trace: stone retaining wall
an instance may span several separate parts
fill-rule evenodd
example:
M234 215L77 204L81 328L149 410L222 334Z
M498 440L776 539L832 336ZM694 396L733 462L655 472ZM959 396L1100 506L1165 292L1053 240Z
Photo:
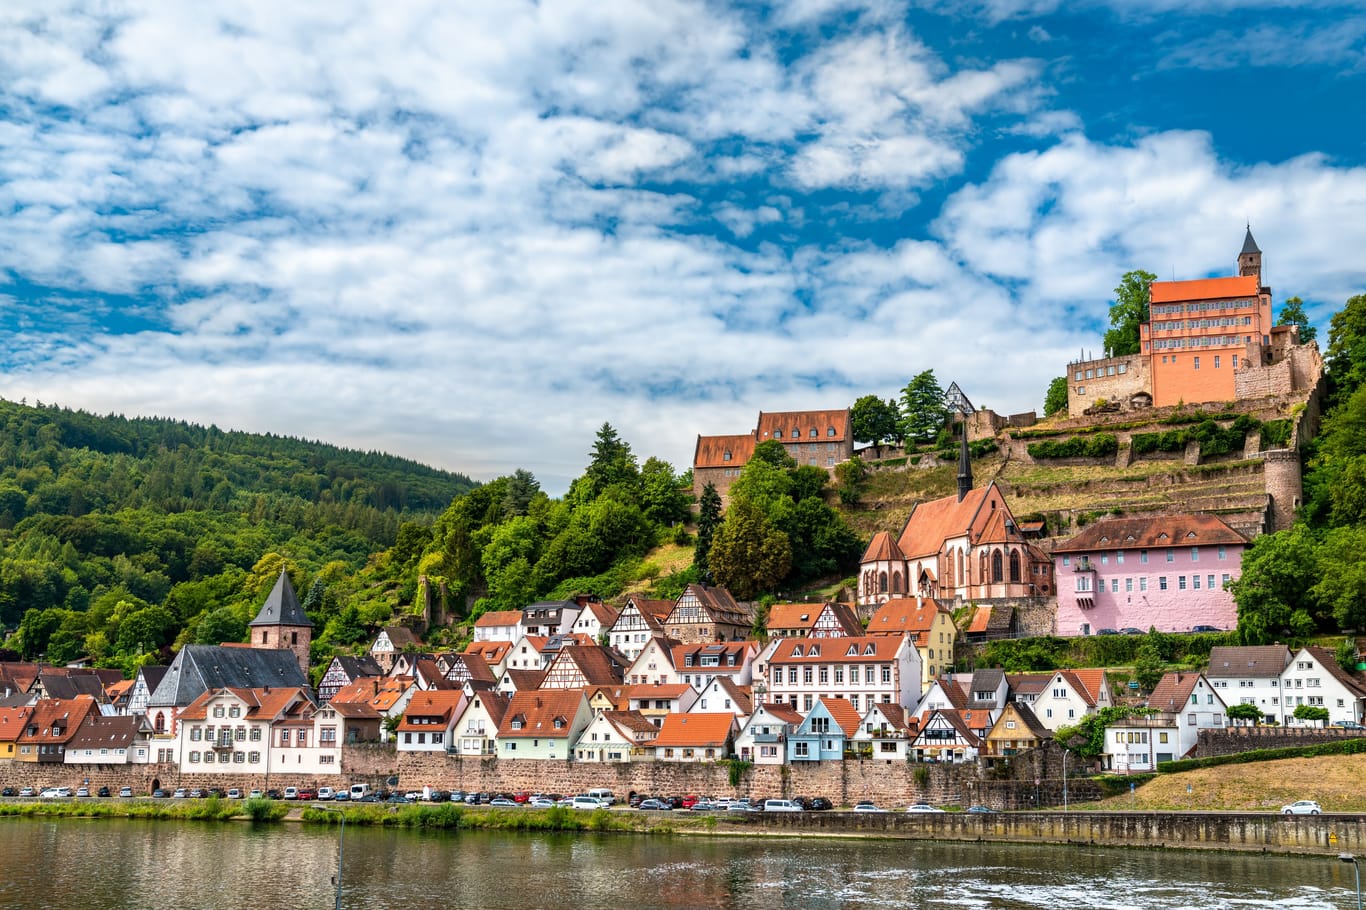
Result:
M1234 726L1221 729L1199 730L1195 756L1200 758L1246 752L1251 750L1303 746L1361 737L1366 731L1335 728L1263 726Z

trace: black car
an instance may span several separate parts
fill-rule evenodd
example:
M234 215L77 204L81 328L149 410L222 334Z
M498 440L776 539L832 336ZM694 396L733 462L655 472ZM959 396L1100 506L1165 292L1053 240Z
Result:
M12 797L17 796L17 789L11 786L6 786L0 792L0 796L7 797Z
M97 791L97 797L111 797L111 792L109 786L101 786Z
M1191 631L1194 633L1215 633L1223 631L1219 628L1211 625L1194 625Z
M1118 635L1119 634L1118 630L1111 628L1102 628L1096 632L1097 635L1102 636Z
M1133 627L1126 627L1120 630L1120 634L1125 635L1140 635L1145 634L1143 630Z
M824 811L833 809L833 804L829 799L821 797L814 797L809 800L809 805L804 806L805 809L813 811Z

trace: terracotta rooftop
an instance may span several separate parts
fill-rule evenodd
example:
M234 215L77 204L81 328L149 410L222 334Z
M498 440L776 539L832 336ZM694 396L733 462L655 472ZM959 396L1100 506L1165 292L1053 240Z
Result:
M1214 516L1202 514L1189 514L1162 515L1143 518L1119 518L1099 521L1087 527L1074 537L1054 547L1054 553L1089 552L1103 550L1150 549L1198 546L1235 545L1243 546L1248 543L1247 539Z
M1153 281L1150 285L1150 303L1155 304L1175 302L1256 297L1259 292L1259 281L1257 276L1239 276L1177 281Z
M723 748L736 724L736 716L731 713L708 713L686 714L671 713L663 717L663 723L652 745L656 747L704 747Z
M693 464L694 468L740 467L746 464L752 456L756 441L753 433L736 435L706 436L699 435L697 439Z
M905 559L891 534L885 531L878 531L873 537L860 560L861 564L876 561L899 561Z
M842 442L849 437L849 408L842 409L784 412L760 412L755 433L758 441L777 438L784 442Z

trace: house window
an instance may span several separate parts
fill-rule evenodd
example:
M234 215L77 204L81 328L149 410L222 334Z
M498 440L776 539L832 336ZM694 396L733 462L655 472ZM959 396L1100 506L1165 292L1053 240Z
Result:
M809 744L805 742L796 742L794 752L796 757L801 758L805 758L809 757Z
M1170 563L1174 562L1174 549L1168 548L1166 551L1166 562Z
M1140 551L1140 564L1147 564L1149 560L1148 559L1148 552L1146 549Z
M1192 588L1198 591L1201 587L1201 576L1197 575L1192 575Z
M1159 586L1159 590L1164 591L1168 590L1168 585L1166 576L1159 576L1158 581Z
M1194 562L1199 561L1199 547L1194 545L1191 549L1191 561Z
M1197 354L1193 359L1194 369L1199 371L1200 367L1200 358Z
M1186 576L1182 575L1183 576L1178 576L1178 590L1186 590L1187 585L1187 581Z
M1148 580L1147 577L1140 577L1138 581L1139 581L1139 592L1146 592L1148 588L1147 584Z

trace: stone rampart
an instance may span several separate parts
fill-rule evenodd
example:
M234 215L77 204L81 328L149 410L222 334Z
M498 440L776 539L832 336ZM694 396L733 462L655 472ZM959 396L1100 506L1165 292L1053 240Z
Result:
M1221 729L1203 729L1198 732L1195 756L1200 758L1240 753L1254 750L1306 746L1352 738L1360 738L1366 731L1335 728L1266 726L1234 726Z

